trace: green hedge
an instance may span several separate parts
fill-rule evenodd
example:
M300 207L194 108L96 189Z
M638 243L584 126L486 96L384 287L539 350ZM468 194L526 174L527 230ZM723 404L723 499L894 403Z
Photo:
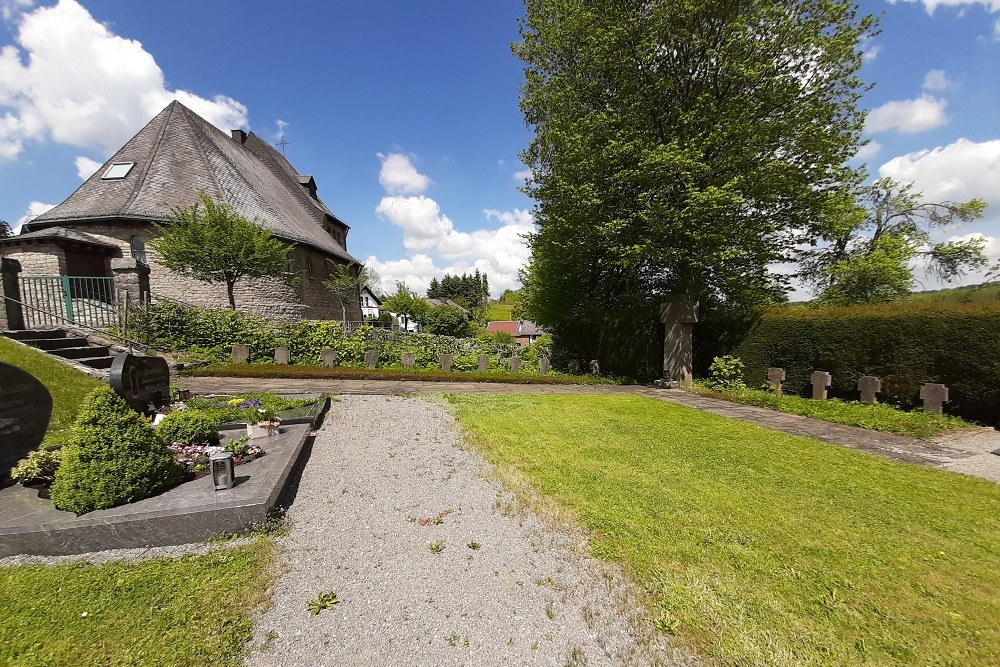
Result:
M801 308L782 308L766 311L733 353L744 361L749 385L766 386L766 370L772 366L786 369L785 392L809 395L809 376L813 370L829 371L833 378L831 395L850 400L858 399L857 380L862 375L874 375L883 379L880 400L905 407L920 406L919 389L923 382L939 382L949 386L951 402L945 406L947 412L993 425L1000 422L1000 304L992 303L905 303L821 309Z
M545 336L528 348L519 348L517 344L500 344L490 338L464 338L427 334L410 334L364 326L345 336L339 321L302 320L291 322L276 322L238 311L189 307L170 302L163 302L144 308L131 311L128 326L129 337L138 338L157 347L190 354L195 357L216 362L232 361L232 345L243 344L250 346L250 363L274 362L274 347L288 346L291 364L319 365L321 349L335 349L338 353L338 363L347 366L363 366L365 351L374 350L380 353L379 368L400 367L402 353L414 352L416 368L439 369L440 354L454 354L453 371L475 371L479 354L491 356L489 370L500 370L508 366L510 357L515 353L521 356L523 371L536 370L539 356L551 347L551 340Z

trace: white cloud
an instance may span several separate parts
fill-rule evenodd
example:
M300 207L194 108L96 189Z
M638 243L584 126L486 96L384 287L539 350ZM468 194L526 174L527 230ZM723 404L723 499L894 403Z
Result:
M933 14L938 7L960 7L978 5L982 5L990 11L996 12L1000 10L1000 0L888 0L890 4L903 3L922 3L925 7L928 14Z
M861 147L858 151L855 157L862 160L867 160L873 158L880 152L883 147L879 142L870 139L867 144Z
M922 89L930 91L945 91L953 88L955 83L947 78L946 70L938 69L932 69L927 72L922 83Z
M0 16L5 21L9 21L17 15L34 5L34 0L0 0Z
M874 45L870 47L863 49L862 54L862 58L865 62L869 62L873 61L877 58L880 53L882 49L882 45Z
M24 215L15 222L13 226L13 231L17 234L23 224L48 211L55 207L55 204L51 204L35 201L31 201Z
M221 94L209 99L184 90L170 90L165 87L164 75L151 54L137 41L119 37L93 18L76 0L60 0L56 5L37 9L21 16L15 44L0 49L0 159L15 159L23 150L26 142L47 140L79 147L95 147L109 152L116 149L172 100L177 99L210 122L223 129L246 126L248 109L238 101Z
M994 39L1000 42L1000 17L995 22L993 27L994 33Z
M275 119L275 132L273 133L273 137L274 141L278 141L282 139L284 135L286 129L289 125L289 123L281 119Z
M409 156L402 153L391 153L387 155L379 153L382 164L379 175L379 180L382 186L391 194L397 195L404 194L418 194L424 192L432 182L430 178L418 172L412 163Z
M82 180L86 180L96 172L102 165L102 163L83 156L78 156L74 159L78 177Z
M513 179L522 183L527 182L527 180L531 178L532 174L531 169L525 169L515 172L513 175Z
M1000 139L978 143L965 139L960 139L948 146L915 152L894 158L883 164L879 169L879 175L903 182L910 182L930 200L938 201L943 200L964 201L977 197L991 203L992 207L1000 208L1000 190L997 186L1000 181ZM988 209L987 215L999 213Z
M903 133L913 133L928 130L945 124L949 121L945 112L947 105L946 100L923 94L918 99L890 101L869 112L866 119L865 128L867 132L877 132L889 130L896 130Z

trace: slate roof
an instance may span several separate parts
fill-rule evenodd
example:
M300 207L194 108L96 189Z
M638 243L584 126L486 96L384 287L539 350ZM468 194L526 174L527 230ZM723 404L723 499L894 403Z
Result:
M226 203L236 212L251 220L256 219L279 238L308 245L348 261L357 262L324 228L324 224L347 232L348 227L333 214L321 200L312 197L287 159L255 134L249 133L242 143L218 129L179 102L173 101L155 117L63 203L36 218L25 226L30 231L57 225L64 222L122 218L158 221L169 221L175 208L188 207L198 202L197 192L202 189L214 200ZM135 162L125 179L108 180L100 178L112 163Z
M11 237L0 239L0 243L6 243L15 244L27 241L52 241L57 243L61 241L87 244L111 251L119 249L116 245L102 241L89 235L73 229L63 228L47 228L41 230L22 233Z

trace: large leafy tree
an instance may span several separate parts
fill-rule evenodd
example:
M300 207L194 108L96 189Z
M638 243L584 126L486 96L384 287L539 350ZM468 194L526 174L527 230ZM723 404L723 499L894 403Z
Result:
M814 221L832 193L857 182L861 176L844 166L857 150L864 117L856 104L865 87L855 74L862 63L857 43L875 31L875 19L859 16L853 4L826 0L618 0L598 3L581 0L526 0L526 18L514 51L526 64L521 106L535 136L521 157L533 172L525 191L536 200L537 233L530 238L532 262L524 278L526 310L577 352L607 357L609 349L635 349L642 342L623 339L623 332L655 329L655 307L666 293L682 293L704 302L751 305L782 297L784 284L767 266L791 259L793 247L816 235Z
M262 226L239 215L226 205L214 201L203 192L199 193L200 203L187 208L176 209L168 224L160 226L158 237L149 244L159 256L159 263L181 274L210 283L222 283L226 285L230 307L235 310L234 285L243 278L284 277L288 276L288 259L292 248L274 237Z
M403 282L396 281L396 292L383 299L381 307L382 309L396 314L404 319L404 329L412 321L421 322L429 307L426 301L420 297Z
M824 222L823 238L819 245L803 252L801 276L814 287L822 303L837 305L891 301L910 294L915 280L914 269L922 261L930 274L948 283L968 270L987 266L983 238L973 238L962 241L934 241L932 237L937 230L982 217L986 204L978 199L962 202L947 201L929 202L909 184L900 184L889 178L883 178L860 188L849 198L832 198Z

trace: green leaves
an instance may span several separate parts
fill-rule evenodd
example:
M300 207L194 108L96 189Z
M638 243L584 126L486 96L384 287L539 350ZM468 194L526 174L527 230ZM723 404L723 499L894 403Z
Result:
M247 220L233 211L225 204L215 202L202 191L199 195L201 202L188 208L176 209L174 217L169 224L160 227L160 235L149 244L157 254L159 263L179 273L205 282L226 284L231 308L236 309L232 286L243 278L284 277L288 269L288 258L292 248L274 237L258 223Z

